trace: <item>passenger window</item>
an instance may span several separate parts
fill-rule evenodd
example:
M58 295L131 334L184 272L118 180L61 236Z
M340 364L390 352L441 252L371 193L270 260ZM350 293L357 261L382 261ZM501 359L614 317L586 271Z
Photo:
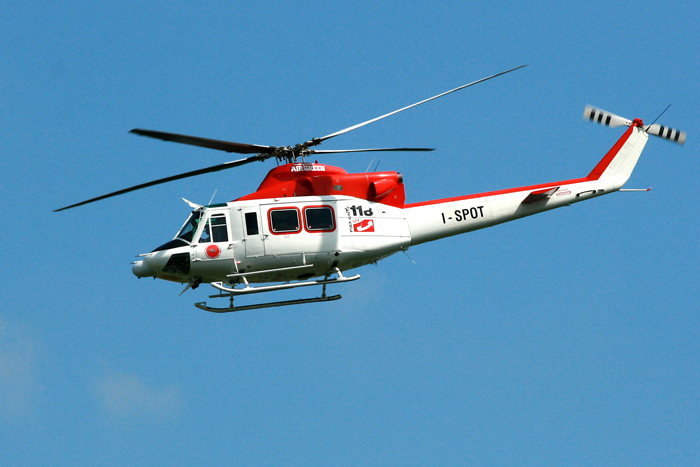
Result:
M257 218L257 213L253 212L245 213L246 233L248 236L255 235L259 235L259 230Z
M271 233L294 233L300 231L299 211L296 209L275 209L269 211Z
M322 206L320 207L309 207L304 209L304 212L306 224L306 229L309 231L333 231L335 227L334 224L334 216L333 209L328 206Z

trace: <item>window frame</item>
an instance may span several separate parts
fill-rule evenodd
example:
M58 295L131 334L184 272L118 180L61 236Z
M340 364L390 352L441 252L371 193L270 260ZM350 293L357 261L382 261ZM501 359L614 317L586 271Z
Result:
M210 216L207 224L208 224L210 230L211 238L211 243L225 243L230 242L229 225L228 216L224 213L215 213ZM225 240L220 240L222 239L217 240L215 233L220 235L222 231L225 235ZM223 219L223 224L216 224L212 221L215 219Z
M204 221L203 226L199 232L197 243L199 244L224 243L230 242L231 237L230 232L229 217L226 212L216 212L208 215L205 223ZM214 240L214 232L213 227L224 231L226 235L226 239L222 241L221 240L217 241ZM224 223L220 224L212 225L212 219L224 219ZM202 236L207 232L210 238L206 241L203 241Z
M269 209L267 213L268 223L268 228L269 232L273 235L284 235L297 234L302 231L302 217L301 212L299 208L292 206L287 207L283 207L273 208ZM275 231L273 228L272 215L273 211L279 211L282 210L296 211L298 224L297 230L291 231Z
M260 233L260 228L258 218L258 213L255 211L249 211L243 213L245 236L248 237L259 236L261 232ZM254 217L254 223L249 221L251 220L250 217ZM254 227L255 232L251 234L252 227Z
M304 227L305 231L311 233L315 233L332 232L336 230L337 223L336 220L335 211L333 207L329 205L313 205L309 206L304 206L303 211ZM331 212L332 228L328 229L311 229L308 225L308 221L306 213L307 209L318 209L320 208L325 208L330 209Z

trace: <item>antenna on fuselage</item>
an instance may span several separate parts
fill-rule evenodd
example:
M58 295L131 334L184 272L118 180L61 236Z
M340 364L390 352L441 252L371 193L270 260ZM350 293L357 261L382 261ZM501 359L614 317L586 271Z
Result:
M210 205L211 205L216 194L218 190L219 189L216 189L210 200L211 201L207 204Z

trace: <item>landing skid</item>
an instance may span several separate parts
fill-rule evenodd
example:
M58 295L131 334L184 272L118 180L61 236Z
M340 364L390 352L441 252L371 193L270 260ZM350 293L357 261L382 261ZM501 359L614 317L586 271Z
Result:
M211 283L212 286L220 291L219 295L210 296L210 298L229 298L229 306L225 308L208 307L205 302L194 303L196 307L205 311L216 313L226 313L247 310L303 304L310 303L332 301L342 299L341 295L326 296L326 285L333 283L338 283L352 281L359 279L360 275L349 277L345 277L339 269L335 268L334 272L338 274L338 278L328 279L328 276L322 280L307 281L269 286L264 286L254 287L250 285L244 276L242 278L245 284L244 288L233 288L224 286L222 282ZM315 285L322 285L322 294L320 297L282 301L240 306L234 306L234 296L241 294L247 294L260 293L299 287L312 286Z
M217 313L226 313L264 308L277 307L310 303L330 301L338 300L342 298L342 295L325 296L313 298L301 299L285 301L273 302L257 304L241 306L233 306L233 297L231 294L230 299L230 306L226 308L220 308L210 307L206 305L206 302L201 302L195 303L195 306L200 309L210 312Z

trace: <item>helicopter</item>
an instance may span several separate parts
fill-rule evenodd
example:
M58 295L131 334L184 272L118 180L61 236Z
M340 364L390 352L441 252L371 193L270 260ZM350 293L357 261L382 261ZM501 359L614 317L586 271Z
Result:
M184 178L215 172L273 158L278 161L278 166L270 170L256 191L226 203L200 205L183 199L193 210L173 239L145 254L133 263L132 273L139 278L149 277L185 284L183 292L208 283L218 292L208 297L228 299L228 306L213 307L204 302L194 303L198 309L218 313L339 300L341 295L327 295L326 286L361 279L359 274L348 276L347 271L371 264L416 245L496 225L623 190L651 134L684 145L687 133L654 123L645 126L641 119L630 120L591 106L584 108L584 119L614 128L624 126L629 127L587 176L580 178L407 204L403 176L397 171L350 173L339 167L306 161L309 156L322 154L390 151L432 151L432 148L381 148L330 150L312 149L328 140L403 111L527 66L523 65L478 80L342 130L292 146L270 146L232 142L151 130L133 129L131 133L156 139L252 156L148 182L57 209L61 211L126 193ZM310 286L321 286L321 296L235 306L234 297Z

